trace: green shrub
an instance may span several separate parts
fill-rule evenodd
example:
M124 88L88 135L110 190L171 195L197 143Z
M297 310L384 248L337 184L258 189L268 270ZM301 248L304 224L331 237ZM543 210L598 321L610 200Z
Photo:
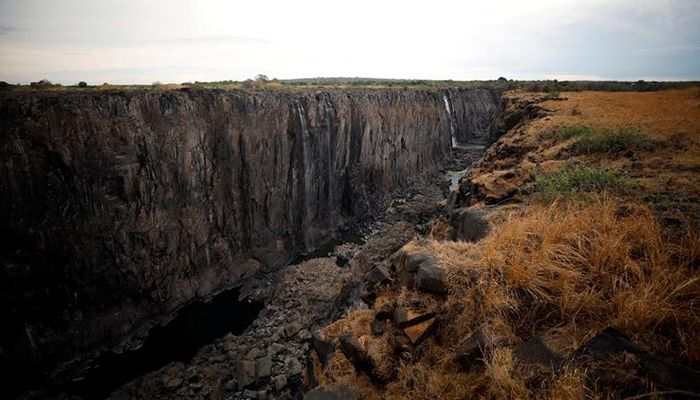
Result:
M608 130L592 135L580 138L574 145L574 150L580 153L585 153L589 154L596 153L614 153L626 150L649 150L652 146L650 139L643 135L639 130L626 128L615 130Z
M572 138L576 138L592 136L596 131L592 128L584 126L568 126L562 128L557 131L557 134L560 139L567 140Z
M553 174L545 174L537 175L535 181L526 188L525 192L535 195L538 199L549 200L557 198L570 198L572 195L584 193L593 194L601 193L605 191L622 193L627 191L633 187L633 180L619 173L586 166L579 163L569 162L558 172Z

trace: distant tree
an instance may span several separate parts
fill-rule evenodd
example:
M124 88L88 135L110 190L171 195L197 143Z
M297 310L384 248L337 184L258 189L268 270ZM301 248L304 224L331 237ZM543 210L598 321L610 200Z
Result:
M499 77L497 80L500 82L506 82L507 80L507 78L503 77Z
M557 80L553 80L553 81L548 82L545 88L545 91L550 98L559 98L560 96L560 86Z
M48 80L46 79L42 79L42 80L35 82L31 82L30 85L32 87L44 88L54 86L54 84Z
M85 88L89 85L84 81L79 81L81 82L78 82L77 86L80 88Z
M255 80L259 82L266 82L270 79L265 75L263 74L259 74L255 76Z

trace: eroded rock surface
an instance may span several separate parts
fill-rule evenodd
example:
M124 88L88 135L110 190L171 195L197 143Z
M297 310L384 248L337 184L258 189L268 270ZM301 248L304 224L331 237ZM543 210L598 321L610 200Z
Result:
M2 289L0 293L0 343L4 373L22 376L41 365L49 365L99 348L124 349L145 321L244 280L262 269L280 267L292 257L387 208L390 193L413 184L436 172L451 148L451 127L462 137L483 136L483 126L500 104L500 94L486 90L450 90L451 115L447 113L442 93L416 90L356 90L252 92L207 90L95 93L4 93L0 98L0 250ZM427 196L423 203L426 217L433 206Z

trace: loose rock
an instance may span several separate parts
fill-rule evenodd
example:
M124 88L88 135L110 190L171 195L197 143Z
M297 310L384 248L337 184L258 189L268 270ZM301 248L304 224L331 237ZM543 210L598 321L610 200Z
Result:
M415 278L415 288L421 290L439 294L443 294L447 292L447 287L444 281L444 274L441 268L436 263L430 262L423 262L418 268Z
M383 284L388 283L392 281L391 275L387 267L384 264L373 267L367 274L366 273L364 278L370 285Z
M436 260L432 256L422 253L413 253L406 256L405 269L406 271L414 273L418 270L419 266L425 263L436 263Z
M700 372L685 366L667 362L656 355L642 348L618 330L612 327L608 327L580 347L572 356L573 362L578 366L588 371L589 384L600 391L607 392L616 398L632 396L647 392L650 386L671 390L695 393L700 393Z
M472 333L458 348L455 355L455 360L464 368L468 370L477 364L482 363L484 359L484 353L486 345L486 339L481 329L478 329Z
M403 329L404 332L409 339L413 345L418 345L430 335L434 330L437 325L437 318L433 317L423 322L407 327Z
M270 376L271 372L272 362L272 357L268 354L256 360L256 376L258 379Z
M353 365L356 370L364 372L375 384L382 385L386 383L385 378L376 373L375 364L371 358L360 346L351 334L344 334L340 336L340 346L341 350Z
M330 386L319 386L308 392L304 396L304 400L357 400L361 398L359 392L347 384L343 383Z
M537 336L531 338L516 349L514 356L517 365L521 367L525 375L526 380L531 380L538 376L545 375L550 375L561 367L563 362L563 358L550 349L543 341L541 337Z
M405 328L409 326L418 324L434 317L436 313L432 312L417 312L405 307L396 307L394 314L394 321L399 328Z
M320 360L324 367L327 365L328 361L332 358L335 351L335 342L326 340L317 332L312 335L312 346L316 352Z
M239 359L236 364L236 379L240 387L246 387L250 385L255 382L255 375L256 377L255 368L255 363L252 361L243 359Z

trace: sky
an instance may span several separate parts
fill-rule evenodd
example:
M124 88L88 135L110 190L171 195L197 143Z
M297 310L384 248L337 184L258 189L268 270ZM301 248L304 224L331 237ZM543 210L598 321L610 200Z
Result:
M197 0L0 0L0 81L23 83L44 79L63 84L87 83L138 84L249 79L260 73L272 78L359 77L416 79L495 79L501 76L513 79L533 79L700 80L700 0L515 0L461 1L427 0L418 1L358 0L349 1Z

